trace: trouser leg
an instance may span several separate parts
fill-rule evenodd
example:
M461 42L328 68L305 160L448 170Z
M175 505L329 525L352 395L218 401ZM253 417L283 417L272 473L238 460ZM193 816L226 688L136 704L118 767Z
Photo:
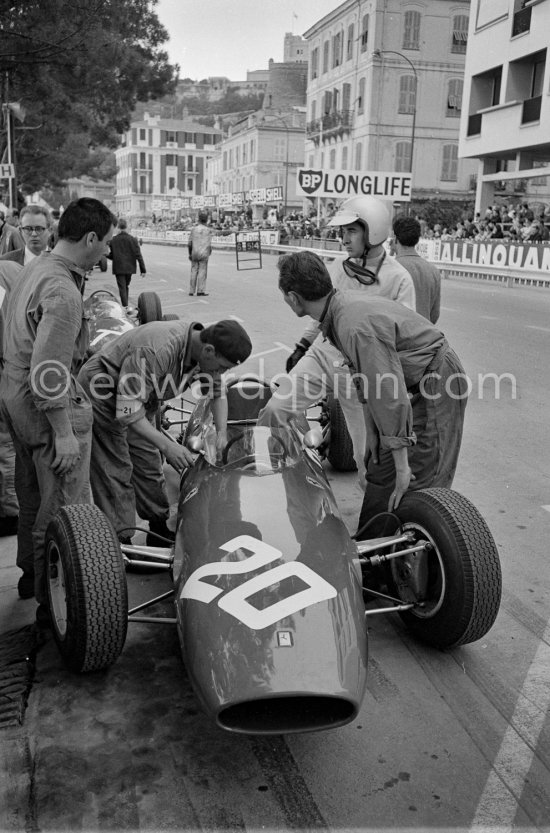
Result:
M132 533L131 528L136 526L136 508L134 490L132 483L133 469L127 440L126 429L113 418L111 421L104 419L95 411L94 418L90 478L94 502L107 517L120 537L131 537Z
M408 449L409 464L415 478L410 485L411 490L435 487L451 488L456 470L461 443L465 410L467 399L467 381L462 367L454 352L450 349L437 373L437 377L427 377L422 392L414 396L411 401L413 416L413 429L417 439L416 444ZM359 529L376 514L386 511L395 482L395 469L391 451L380 451L378 464L369 463L367 469L367 485L359 520ZM368 537L386 534L377 523L369 527Z
M163 471L162 457L158 449L153 446L136 433L130 425L127 436L128 444L133 471L132 476L132 484L134 488L137 512L140 518L150 521L161 520L167 520L169 516L169 503Z
M124 307L128 306L128 287L129 281L128 279L130 276L126 274L117 274L115 275L120 297L121 303Z
M361 484L364 485L366 472L364 460L366 444L366 427L362 403L359 400L351 375L346 367L335 368L334 377L334 395L342 409L350 438L352 442L354 459L356 463L358 472L358 478Z
M15 487L15 460L16 456L14 444L5 421L0 412L0 518L17 517L19 513L19 507Z
M206 287L207 275L208 259L203 259L198 262L198 268L197 289L198 293L204 292Z
M190 287L189 291L194 294L197 290L197 282L199 266L199 262L194 260L191 261L190 283Z

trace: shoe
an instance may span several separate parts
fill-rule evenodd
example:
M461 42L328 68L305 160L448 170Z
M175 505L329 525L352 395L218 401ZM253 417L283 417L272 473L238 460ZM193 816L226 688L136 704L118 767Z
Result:
M188 292L189 296L193 296L196 294L193 292L189 292L189 294Z
M18 530L18 516L9 516L5 517L0 517L0 537L4 537L16 535Z
M51 620L50 610L48 605L44 603L40 603L36 611L36 624L39 629L51 629L52 625Z
M146 546L158 546L156 547L168 546L167 541L162 539L168 539L169 543L175 541L175 533L167 527L166 520L149 521L149 532L146 537Z
M21 599L29 599L35 596L34 585L34 571L25 572L24 571L18 582L18 594Z
M210 294L206 292L198 292L197 295L200 296L207 296Z

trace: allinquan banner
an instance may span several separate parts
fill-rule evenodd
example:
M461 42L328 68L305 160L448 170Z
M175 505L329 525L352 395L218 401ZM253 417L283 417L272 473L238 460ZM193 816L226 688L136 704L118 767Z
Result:
M401 173L377 171L341 171L299 168L297 172L297 180L296 189L297 193L309 197L330 197L340 199L366 195L397 202L409 202L411 198L412 177L411 173Z

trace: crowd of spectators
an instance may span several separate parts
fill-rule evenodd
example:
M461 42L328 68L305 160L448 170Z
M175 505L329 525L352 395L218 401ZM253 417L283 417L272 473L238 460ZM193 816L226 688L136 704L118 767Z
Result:
M515 205L491 205L482 214L478 213L468 217L452 226L447 226L437 223L430 225L418 216L422 229L422 238L437 238L443 240L455 240L466 239L481 241L499 239L515 242L546 242L550 240L550 205L532 208L526 202Z

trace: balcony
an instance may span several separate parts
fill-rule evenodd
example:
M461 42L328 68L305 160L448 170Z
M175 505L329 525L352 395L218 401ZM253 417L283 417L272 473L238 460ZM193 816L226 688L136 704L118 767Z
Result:
M468 117L467 136L471 136L480 135L481 133L482 117L482 113L474 113Z
M520 10L515 13L513 19L513 23L512 36L516 36L530 31L531 15L531 6Z
M523 101L523 103L521 123L523 124L540 121L540 116L542 100L542 96L536 96Z
M325 137L332 136L338 136L351 130L353 123L353 111L349 110L334 110L326 114L322 118L309 122L306 126L306 137L316 142Z

